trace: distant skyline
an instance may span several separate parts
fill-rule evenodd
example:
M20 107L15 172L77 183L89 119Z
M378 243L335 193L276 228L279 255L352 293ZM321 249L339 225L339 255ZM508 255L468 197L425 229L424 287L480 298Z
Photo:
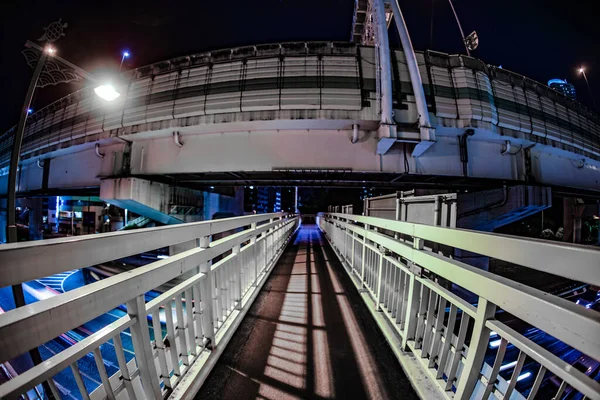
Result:
M0 99L0 132L16 124L31 73L21 53L25 41L38 39L45 25L61 17L68 23L67 36L57 43L60 55L95 74L108 70L118 71L122 51L129 50L132 56L126 60L122 69L129 69L176 56L207 50L252 44L300 40L349 40L354 0L273 0L251 1L230 0L225 7L215 2L181 1L176 4L154 1L83 3L74 0L20 1L9 0L1 4L0 75L4 94ZM584 82L577 71L581 64L585 66L596 103L600 105L600 31L596 27L592 1L566 2L551 0L507 0L500 2L468 0L453 0L466 35L476 29L480 38L480 46L472 55L488 63L498 65L544 83L553 78L566 79L576 87L579 100L590 107L592 103ZM447 0L427 0L417 1L399 0L416 50L430 49L431 10L433 5L434 17L432 49L450 53L464 53L458 29ZM32 108L36 110L79 88L82 84L69 84L37 90ZM400 47L395 30L391 30L391 46Z

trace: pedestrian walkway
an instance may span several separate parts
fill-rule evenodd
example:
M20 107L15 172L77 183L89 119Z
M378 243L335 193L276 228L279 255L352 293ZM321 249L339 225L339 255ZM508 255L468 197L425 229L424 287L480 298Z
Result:
M196 398L201 399L275 399L310 398L314 399L349 398L389 399L393 398L412 399L417 397L398 362L335 255L315 225L308 225L301 228L282 256L243 322Z

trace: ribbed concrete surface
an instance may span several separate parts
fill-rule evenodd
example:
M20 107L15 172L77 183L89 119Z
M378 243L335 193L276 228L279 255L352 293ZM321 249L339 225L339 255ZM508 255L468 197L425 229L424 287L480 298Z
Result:
M315 225L302 226L294 242L284 253L242 324L196 398L201 399L282 399L315 398L389 399L394 398L411 399L417 397L382 335L336 257Z

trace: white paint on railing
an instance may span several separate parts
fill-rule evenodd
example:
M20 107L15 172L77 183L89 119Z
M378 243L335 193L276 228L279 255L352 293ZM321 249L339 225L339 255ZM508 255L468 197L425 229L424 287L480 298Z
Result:
M532 373L522 370L528 356L540 365L536 379L528 385L534 398L548 370L563 380L556 396L569 385L590 399L600 399L600 384L524 336L493 319L497 308L514 315L536 328L551 335L596 361L600 360L600 313L585 309L563 299L459 262L423 247L425 242L450 246L592 284L599 283L600 252L596 249L457 229L451 229L361 216L330 213L318 217L319 225L357 286L364 289L362 295L403 366L422 397L469 398L487 398L491 393L500 398L524 398L516 389L517 382L528 380ZM475 294L477 298L475 306L455 294L447 282ZM508 342L521 352L514 364L504 362L504 354ZM484 363L484 356L491 347L498 354L492 367ZM504 379L498 373L512 368L515 377ZM415 373L415 364L420 371Z
M18 273L20 279L50 271L54 273L90 265L85 257L87 250L94 261L109 260L196 239L197 247L151 264L39 302L0 315L0 357L2 361L15 357L67 331L85 323L123 303L127 304L128 314L30 370L0 386L0 398L14 398L46 380L59 397L60 392L52 378L63 369L71 367L82 398L160 398L164 396L179 397L192 394L198 388L197 381L203 381L250 306L298 224L298 218L279 213L235 218L163 228L154 228L116 234L96 235L92 237L38 242L0 248L0 271L11 270L10 261L22 256L20 264L25 270ZM93 353L102 384L90 394L82 383L77 361L89 352ZM120 371L109 378L105 369L100 348L112 338ZM144 302L144 294L185 273L188 278L148 303ZM121 336L128 327L131 332L135 356L128 364L125 360ZM150 341L147 316L151 315L154 334L162 333L161 314L164 309L167 337ZM220 239L210 242L210 235L240 229ZM72 257L65 265L61 264L65 259L63 251ZM224 255L223 259L213 264L211 260ZM43 261L42 272L36 270Z

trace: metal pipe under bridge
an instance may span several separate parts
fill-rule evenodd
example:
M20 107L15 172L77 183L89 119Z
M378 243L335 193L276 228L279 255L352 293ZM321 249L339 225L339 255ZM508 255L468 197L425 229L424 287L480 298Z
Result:
M454 260L439 249L456 248L505 261L517 266L600 287L600 251L593 248L345 214L326 213L300 223L300 216L276 213L62 239L11 244L0 247L0 287L10 286L176 244L189 249L151 264L0 314L0 362L9 362L25 356L27 352L124 304L126 315L0 385L0 398L31 398L45 380L56 398L112 399L211 398L329 398L334 397L487 399L491 393L498 398L562 398L566 395L600 399L599 380L562 359L553 348L539 344L539 335L547 335L596 366L600 357L600 314L559 297ZM173 279L180 279L175 287L148 301L144 294ZM94 369L94 380L81 369ZM130 344L134 354L122 351Z

